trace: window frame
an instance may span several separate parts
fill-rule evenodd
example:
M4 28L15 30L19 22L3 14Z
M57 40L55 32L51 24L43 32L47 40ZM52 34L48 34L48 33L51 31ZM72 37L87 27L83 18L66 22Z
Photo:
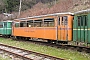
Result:
M15 22L15 26L15 27L20 27L20 22ZM17 26L16 25L17 23L19 25Z
M1 23L0 26L0 28L3 28L3 23Z
M43 27L43 19L36 19L38 20L34 20L34 27Z
M27 27L34 27L34 20L28 20L27 23ZM31 22L30 23L30 21L31 21Z
M68 16L62 16L61 21L61 25L68 25Z
M44 27L55 27L55 18L45 18L44 21ZM49 21L52 20L54 21ZM50 24L50 22L51 22L51 23ZM46 25L45 26L45 24L46 24ZM52 26L52 24L53 24L53 25Z

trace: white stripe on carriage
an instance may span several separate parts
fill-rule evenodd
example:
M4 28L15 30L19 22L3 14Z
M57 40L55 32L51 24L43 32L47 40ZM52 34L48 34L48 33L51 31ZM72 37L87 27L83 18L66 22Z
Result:
M13 29L11 28L0 28L1 29Z
M72 29L75 30L90 30L90 29Z

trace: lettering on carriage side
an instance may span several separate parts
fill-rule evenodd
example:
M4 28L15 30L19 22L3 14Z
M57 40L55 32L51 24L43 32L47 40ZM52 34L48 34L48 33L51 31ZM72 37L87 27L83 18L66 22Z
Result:
M27 30L26 28L25 32L29 32L28 28Z
M56 30L56 28L37 28L33 29L35 28L27 29L23 28L24 31L27 32L33 32L38 29L42 30L40 29L44 30L42 29L49 30L47 29ZM71 30L73 28L59 28L59 30Z
M60 28L60 30L71 30L73 28Z

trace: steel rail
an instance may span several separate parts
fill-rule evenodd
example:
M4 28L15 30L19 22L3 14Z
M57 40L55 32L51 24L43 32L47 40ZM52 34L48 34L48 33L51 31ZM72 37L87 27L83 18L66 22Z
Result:
M22 58L26 60L40 60L38 59L43 60L43 59L46 60L66 60L64 59L58 58L56 57L43 54L36 52L31 51L19 48L16 47L3 44L0 44L0 50L3 51L7 52L11 54ZM17 52L16 53L16 51L17 51ZM19 51L19 52L18 53L18 51Z
M90 53L90 47L88 46L69 45L69 44L55 44L55 43L48 43L49 42L35 41L35 40L30 40L30 41L27 41L27 42L30 42L31 43L39 44L39 45L46 45L47 46L55 47L55 48L61 48L61 49L70 49L70 50L74 50L79 52L86 52L86 53ZM21 41L26 42L26 40L21 40ZM19 40L20 41L20 40Z

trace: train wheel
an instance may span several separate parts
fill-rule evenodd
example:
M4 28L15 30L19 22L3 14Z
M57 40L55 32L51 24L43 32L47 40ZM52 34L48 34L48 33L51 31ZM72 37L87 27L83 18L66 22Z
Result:
M52 41L50 40L48 40L48 43L52 43Z
M68 44L67 40L66 42L65 40L64 44Z
M25 40L29 40L31 38L27 37L26 36Z
M18 36L16 36L16 40L19 40L21 38Z
M7 38L10 38L10 35L8 35Z
M15 40L15 37L13 36L11 36L11 39Z

